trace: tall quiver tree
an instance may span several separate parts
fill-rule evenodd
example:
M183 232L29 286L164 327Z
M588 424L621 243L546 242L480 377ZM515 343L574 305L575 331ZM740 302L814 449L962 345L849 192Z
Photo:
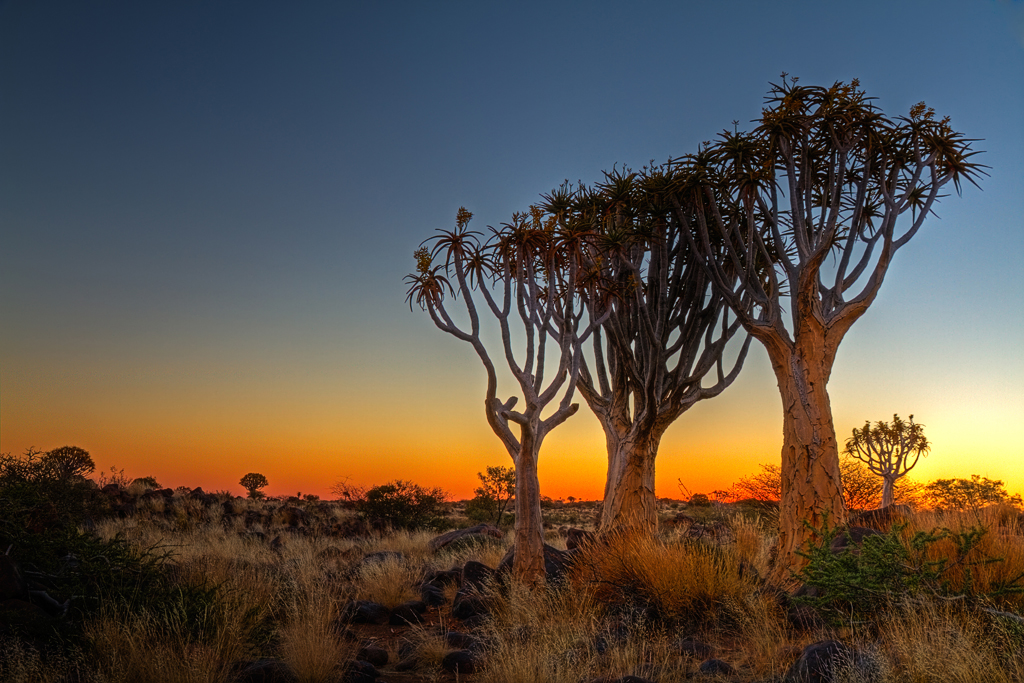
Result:
M517 214L485 243L480 242L480 234L467 228L473 214L460 207L455 228L426 241L416 253L417 273L407 276L409 303L421 305L438 328L471 345L485 368L488 382L484 404L486 419L507 450L515 465L515 553L513 577L530 586L540 583L545 574L538 466L540 449L546 435L578 410L578 404L572 402L580 366L581 346L602 320L583 304L586 283L578 278L580 259L588 235L562 228L536 207L527 214ZM498 398L498 375L481 335L480 308L493 314L500 332L501 350L520 393L503 401ZM457 323L447 308L446 293L463 302L468 324ZM522 410L512 409L523 398ZM541 414L551 406L546 418Z
M914 422L912 414L906 423L894 414L892 424L881 421L876 422L873 428L869 421L860 429L854 428L852 436L847 440L844 452L849 455L865 463L870 471L883 479L882 499L881 504L883 508L894 503L894 485L896 480L906 475L930 449L930 445L923 431L923 425Z
M780 512L780 548L774 578L784 582L807 561L797 552L825 526L846 522L836 438L827 386L840 341L876 298L894 254L918 232L944 187L951 181L959 192L963 178L975 184L983 167L971 161L971 143L921 103L911 108L908 116L890 120L877 109L855 81L827 87L800 86L783 74L781 85L773 85L756 128L750 133L724 131L719 141L677 161L677 210L682 221L694 216L697 239L694 248L702 252L715 283L746 329L765 346L777 379L783 404L782 497Z
M669 169L650 167L639 173L614 170L593 188L581 186L573 192L566 184L545 196L544 208L561 222L592 232L599 238L591 244L589 267L602 285L593 306L610 316L593 335L591 355L585 358L577 387L605 430L608 466L600 529L627 528L649 534L656 530L655 461L663 434L675 420L699 401L719 395L738 375L750 344L748 335L726 368L725 346L741 329L739 321L731 315L723 297L712 289L710 277L681 232L685 228L675 216L668 195L673 180ZM704 379L713 373L713 381L703 387Z

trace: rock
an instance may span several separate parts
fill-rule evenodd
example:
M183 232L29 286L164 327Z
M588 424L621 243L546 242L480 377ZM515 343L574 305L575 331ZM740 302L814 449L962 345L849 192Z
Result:
M713 648L709 645L699 640L689 637L680 640L677 645L680 652L681 656L704 660L710 658L713 653Z
M557 582L563 578L571 563L571 555L552 546L544 543L544 559L545 571L548 581ZM510 574L513 566L515 555L515 547L511 546L499 564L497 571L500 574Z
M223 515L230 516L241 514L242 510L241 505L233 498L229 498L222 503Z
M298 683L298 677L292 669L285 663L280 661L267 659L259 659L261 660L237 662L232 668L236 672L229 680L233 683Z
M423 584L428 584L442 589L447 586L452 585L457 586L461 586L462 582L462 570L458 568L435 572L428 577Z
M892 526L909 518L913 513L909 506L893 504L885 507L864 511L851 516L849 524L853 526L865 527L885 532L890 530Z
M571 551L576 550L590 544L596 540L596 534L577 528L569 528L566 532L566 548Z
M419 666L419 658L414 654L402 659L397 663L393 667L395 671L402 672L413 670Z
M483 587L495 574L495 570L482 563L473 560L466 562L462 570L461 585L479 588Z
M365 555L362 559L360 564L367 565L378 563L383 563L388 561L401 562L406 558L403 553L395 551L380 551Z
M488 608L485 602L480 596L470 589L462 588L456 594L452 604L451 615L457 619L464 620L475 617L487 616Z
M366 645L357 650L356 659L368 662L377 667L382 667L387 665L389 660L389 654L385 649L375 645Z
M353 601L343 609L342 614L346 617L349 623L358 624L367 624L382 625L387 623L389 619L389 610L381 604L370 601Z
M448 653L444 658L441 665L442 669L449 672L459 674L473 674L479 672L482 668L482 658L477 654L468 650L459 650Z
M435 552L458 541L464 541L474 537L480 537L473 540L499 539L503 539L505 534L500 529L493 525L489 524L480 524L475 526L461 529L457 529L438 536L429 541L428 546L431 550Z
M7 555L0 555L0 600L17 599L22 599L27 598L28 588L19 568L13 560Z
M832 541L830 545L830 550L834 555L843 552L851 552L859 555L861 546L866 538L872 536L881 535L882 532L872 528L857 526L853 526L848 529L838 534Z
M375 683L380 674L374 665L367 661L357 659L349 664L342 679L343 683Z
M785 683L836 683L838 674L852 665L854 659L852 650L842 642L831 640L825 640L808 645L790 668L784 680Z
M734 668L726 662L720 659L716 659L712 658L702 662L699 668L699 673L709 676L730 676L736 673Z
M121 490L119 485L115 483L111 483L104 486L100 489L102 493L111 496L115 496L120 494Z
M306 511L301 508L294 506L284 506L278 510L284 524L289 527L297 527L304 524L308 517Z
M415 600L404 603L393 608L388 623L393 626L404 626L421 623L422 621L422 614L427 611L427 606L424 601Z
M465 650L480 651L483 647L482 641L468 634L456 631L449 631L445 636L448 646L461 650Z
M432 584L423 584L420 588L421 599L428 607L438 607L445 604L445 598L444 591L440 588Z

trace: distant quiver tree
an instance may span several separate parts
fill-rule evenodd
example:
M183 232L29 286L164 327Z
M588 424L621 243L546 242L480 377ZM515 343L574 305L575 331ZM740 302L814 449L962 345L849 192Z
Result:
M239 482L242 487L246 489L249 498L254 499L263 497L262 489L268 486L268 480L263 474L251 472L243 476Z
M869 421L860 429L854 428L852 436L847 440L844 452L864 463L871 472L883 479L881 506L885 507L894 504L894 485L896 480L906 475L930 449L930 445L923 431L923 425L914 422L913 415L909 415L909 421L905 422L894 413L892 424L878 420L873 427Z
M753 132L724 131L716 143L705 143L698 152L669 162L665 171L673 180L671 199L684 236L695 235L691 247L700 253L717 289L751 335L764 345L777 379L783 406L782 488L779 559L772 578L783 582L807 562L797 551L818 536L818 529L846 523L836 437L827 385L841 340L876 298L894 255L917 234L947 184L952 183L959 193L963 179L975 184L984 167L972 161L971 143L921 102L894 120L885 117L854 81L829 87L803 86L783 75L780 84L772 86Z
M488 375L484 405L486 420L511 457L515 467L515 553L512 576L527 585L536 585L545 579L538 465L540 449L546 435L579 409L572 401L580 371L581 347L604 318L583 300L596 300L596 284L584 271L582 254L593 235L579 227L563 225L534 206L527 213L514 213L511 222L492 230L491 238L482 243L480 233L468 229L472 214L464 208L458 210L455 227L425 241L415 253L418 270L405 279L409 286L407 302L421 306L439 329L471 345ZM499 400L497 371L481 335L481 308L493 316L500 330L500 351L519 389L518 395ZM463 300L466 321L457 323L448 309L448 298ZM542 411L553 405L550 415L542 419ZM520 397L523 402L522 410L513 410ZM513 326L521 338L513 338Z

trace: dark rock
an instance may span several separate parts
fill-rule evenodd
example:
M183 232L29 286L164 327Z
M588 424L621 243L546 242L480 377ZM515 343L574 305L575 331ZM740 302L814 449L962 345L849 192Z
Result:
M374 665L367 661L357 659L349 664L342 679L344 683L375 683L380 674Z
M480 640L468 634L456 631L449 631L445 636L446 641L449 646L457 649L478 651L482 649L483 645Z
M710 658L713 653L713 648L708 644L696 639L688 637L681 639L678 643L678 648L682 656L702 660Z
M447 654L442 661L441 666L443 670L453 673L462 674L473 674L479 672L482 668L483 661L479 655L469 650L458 650Z
M830 551L835 554L843 552L851 552L857 554L860 552L860 547L867 537L879 535L883 533L873 528L854 526L838 534L832 541L830 545Z
M423 613L427 611L427 606L425 602L420 600L414 600L399 605L392 610L389 620L389 624L393 626L403 626L421 623Z
M389 619L389 610L381 604L370 601L355 601L348 604L342 612L350 623L357 624L367 624L382 625L387 623Z
M495 574L495 570L482 563L473 560L466 562L462 570L461 585L464 586L483 587Z
M28 588L19 568L15 562L7 555L0 555L0 600L17 599L23 599L27 597Z
M831 640L824 640L806 646L797 661L791 666L784 679L785 683L834 683L838 674L853 664L853 653L849 647L842 642Z
M393 551L379 551L364 556L361 561L361 565L368 565L378 563L383 563L389 561L399 562L404 560L405 556L401 552Z
M461 620L465 620L473 617L484 616L488 613L488 607L485 601L477 594L471 590L464 588L458 591L455 596L452 605L451 613L453 617Z
M111 496L119 495L121 491L120 487L117 483L112 483L104 486L100 489L102 493Z
M436 607L441 606L445 604L445 596L443 590L435 585L431 584L423 584L420 588L421 599L427 606Z
M234 683L298 683L298 677L292 669L285 663L280 661L267 659L259 659L261 660L237 662L232 668L235 673L228 679Z
M389 660L389 654L385 649L375 645L365 645L359 649L356 655L356 659L365 661L370 663L376 667L382 667L387 665Z
M419 666L419 658L414 654L402 659L397 663L393 667L395 671L402 672L409 671L415 669Z
M294 506L284 506L277 511L281 515L283 523L289 527L297 527L304 524L308 517L306 511L301 508Z
M578 528L569 528L565 533L567 549L571 551L576 550L592 543L596 540L596 536L593 532L589 532Z
M863 511L851 516L849 523L851 527L865 527L885 532L890 530L892 526L905 520L913 514L910 506L893 504L885 507Z
M480 524L475 526L461 529L457 529L438 536L429 541L428 546L434 552L460 541L465 542L472 538L472 542L486 542L490 539L503 539L505 534L496 526L489 524Z
M241 505L233 497L224 501L222 505L223 514L229 516L241 514L242 510Z
M462 582L462 569L458 568L454 568L449 570L438 571L430 575L423 583L442 589L450 585L461 586Z
M544 561L546 577L549 581L558 582L563 578L571 563L572 556L568 553L544 543ZM515 555L515 547L511 546L497 567L498 574L510 574L514 563Z
M712 658L702 662L699 668L699 672L705 675L714 676L730 676L735 674L735 668L723 660Z

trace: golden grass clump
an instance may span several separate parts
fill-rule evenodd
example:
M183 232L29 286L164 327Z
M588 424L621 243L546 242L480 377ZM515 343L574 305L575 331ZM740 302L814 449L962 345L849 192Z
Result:
M909 598L895 604L878 618L878 634L892 675L885 680L919 683L1010 683L1024 680L1024 660L1012 653L1019 652L1023 633L1020 624L1012 620L1001 624L991 614L950 601Z
M712 625L728 614L725 608L730 604L741 604L757 588L753 577L741 575L736 555L720 547L701 543L667 543L647 536L622 534L611 537L605 542L591 545L577 564L576 579L592 585L599 600L616 605L623 605L646 611L651 617L694 628Z
M423 574L422 566L407 558L395 556L387 556L360 564L358 569L356 593L360 599L376 602L390 609L409 601L419 599L419 593L416 587L422 578Z
M286 623L279 629L281 658L292 668L301 683L317 683L337 680L339 667L355 658L355 645L341 638L337 625L338 602L325 592L311 590L296 597L289 606Z

